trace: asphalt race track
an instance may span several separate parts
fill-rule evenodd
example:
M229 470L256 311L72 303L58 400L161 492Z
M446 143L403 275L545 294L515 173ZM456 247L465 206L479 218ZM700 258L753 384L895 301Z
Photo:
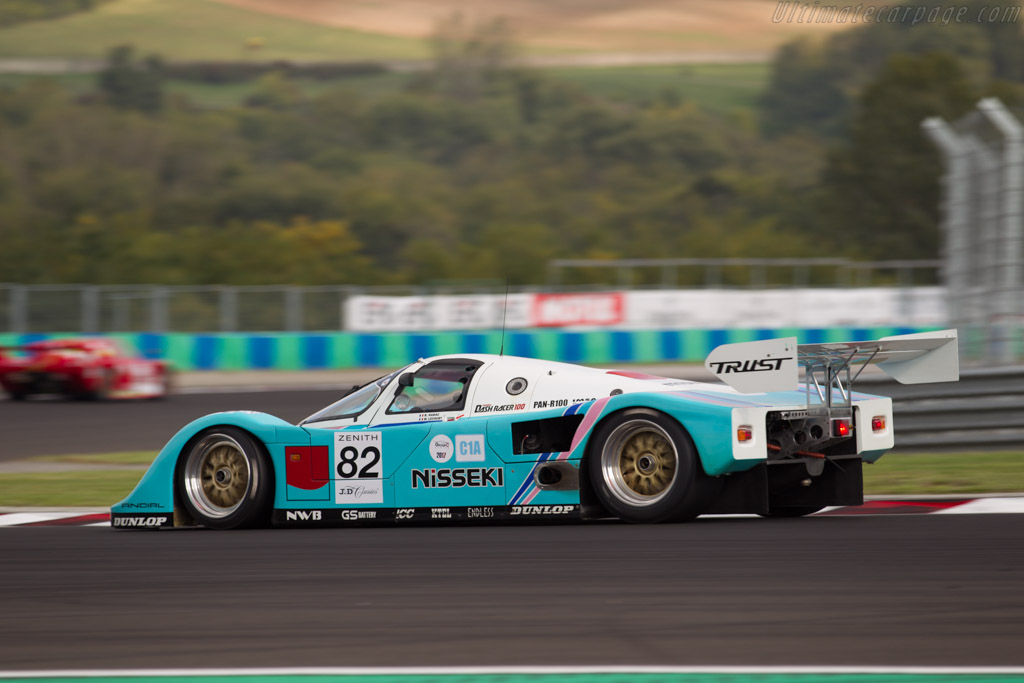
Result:
M45 399L16 402L0 399L0 462L40 455L118 452L140 450L158 451L179 429L192 420L213 412L229 410L255 410L269 413L293 422L297 422L340 397L345 392L341 389L295 391L259 391L177 394L166 400L90 402L56 399Z
M0 661L4 670L64 668L593 664L664 665L1024 665L1024 515L918 515L789 519L707 519L684 525L637 526L609 523L578 525L277 530L222 532L189 530L119 531L97 527L0 528Z
M259 530L227 533L194 530L120 531L97 527L0 528L0 669L207 667L535 665L871 665L988 666L1024 664L1024 514L932 515L801 518L797 519L709 518L682 525L636 526L612 523L518 526ZM0 462L40 454L155 450L189 420L222 409L262 410L295 422L341 395L338 390L183 394L157 402L87 403L58 401L0 402Z

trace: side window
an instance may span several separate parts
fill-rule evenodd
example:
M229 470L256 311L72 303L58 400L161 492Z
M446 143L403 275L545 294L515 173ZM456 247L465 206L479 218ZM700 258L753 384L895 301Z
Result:
M481 363L463 360L454 362L448 360L435 362L423 367L412 376L410 385L400 384L399 390L387 410L388 414L453 411L462 409L465 404L467 390L473 374Z

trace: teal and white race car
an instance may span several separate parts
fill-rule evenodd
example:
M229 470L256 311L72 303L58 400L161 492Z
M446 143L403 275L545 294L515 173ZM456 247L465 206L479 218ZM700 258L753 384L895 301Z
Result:
M111 509L114 528L197 526L222 529L268 525L346 525L616 518L641 523L688 520L705 513L756 513L767 516L800 516L831 505L862 504L862 462L873 462L894 445L891 399L851 392L850 386L864 364L873 363L904 384L958 379L956 332L952 330L857 342L798 345L793 337L719 346L704 365L725 384L704 383L500 355L453 355L424 359L360 387L296 425L263 413L227 412L205 416L184 427L167 443L131 494Z

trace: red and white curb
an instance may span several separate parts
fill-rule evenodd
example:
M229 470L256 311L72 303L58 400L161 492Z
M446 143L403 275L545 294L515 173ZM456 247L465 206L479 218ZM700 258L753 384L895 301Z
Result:
M21 511L0 513L0 527L71 526L110 526L110 512L104 512L73 510L27 510Z
M1019 514L1024 513L1024 497L986 497L982 498L903 499L897 500L874 499L868 500L861 506L826 508L813 516L835 516L917 514Z
M934 498L872 499L859 506L828 507L811 516L819 517L828 516L889 515L922 514L1024 514L1024 496L999 496L978 498L958 498L950 497ZM27 509L12 511L0 512L0 527L83 526L102 527L111 525L109 512L77 510L33 510ZM723 515L717 517L756 517L756 515Z

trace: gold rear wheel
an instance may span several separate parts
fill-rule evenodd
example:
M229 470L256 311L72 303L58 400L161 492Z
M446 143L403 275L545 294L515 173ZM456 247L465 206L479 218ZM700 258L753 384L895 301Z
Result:
M679 459L676 447L668 434L660 425L645 419L634 419L617 426L606 439L600 457L601 473L609 493L620 501L631 506L648 506L660 501L668 492L677 474Z

